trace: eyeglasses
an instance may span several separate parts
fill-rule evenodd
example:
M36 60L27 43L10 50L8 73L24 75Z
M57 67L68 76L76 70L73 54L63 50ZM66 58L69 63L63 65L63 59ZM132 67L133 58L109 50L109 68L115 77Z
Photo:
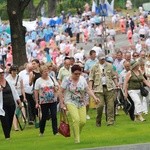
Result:
M133 55L133 57L140 57L137 55Z

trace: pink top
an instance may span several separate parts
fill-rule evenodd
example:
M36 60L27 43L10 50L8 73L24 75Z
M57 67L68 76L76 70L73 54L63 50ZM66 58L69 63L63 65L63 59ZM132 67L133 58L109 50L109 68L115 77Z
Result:
M11 52L7 53L6 65L7 64L13 64L13 60L12 53Z
M41 48L46 47L46 42L45 41L41 41L40 44L40 46Z

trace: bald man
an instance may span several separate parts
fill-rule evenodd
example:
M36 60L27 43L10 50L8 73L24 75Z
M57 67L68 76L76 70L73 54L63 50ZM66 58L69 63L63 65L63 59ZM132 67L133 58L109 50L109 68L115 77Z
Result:
M35 120L35 102L33 98L33 88L32 84L30 87L29 82L29 73L31 72L33 68L32 69L32 65L31 63L27 63L26 66L26 68L19 73L19 77L21 77L23 81L24 91L25 89L25 94L28 104L28 110L29 116L28 121L29 125L33 125Z

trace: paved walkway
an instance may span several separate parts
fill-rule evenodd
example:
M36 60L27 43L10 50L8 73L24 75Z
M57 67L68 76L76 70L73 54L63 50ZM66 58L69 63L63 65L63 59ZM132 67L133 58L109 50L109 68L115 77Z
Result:
M80 149L83 150L150 150L150 143L141 143L143 144L138 144L124 145L119 146L107 147L100 147L94 148Z
M116 35L116 42L115 47L118 48L124 48L129 47L129 42L127 40L126 34L120 34ZM83 47L83 48L85 51L86 55L88 55L90 50L92 49L95 43L89 42L87 44L83 43L77 43L77 47L79 48Z

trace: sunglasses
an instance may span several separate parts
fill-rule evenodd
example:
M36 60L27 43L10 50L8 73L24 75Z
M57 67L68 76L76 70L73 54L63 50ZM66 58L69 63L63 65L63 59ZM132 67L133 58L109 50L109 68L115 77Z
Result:
M138 55L134 55L133 57L140 57Z
M0 74L3 74L5 72L0 72Z
M81 75L81 73L74 73L74 75Z

